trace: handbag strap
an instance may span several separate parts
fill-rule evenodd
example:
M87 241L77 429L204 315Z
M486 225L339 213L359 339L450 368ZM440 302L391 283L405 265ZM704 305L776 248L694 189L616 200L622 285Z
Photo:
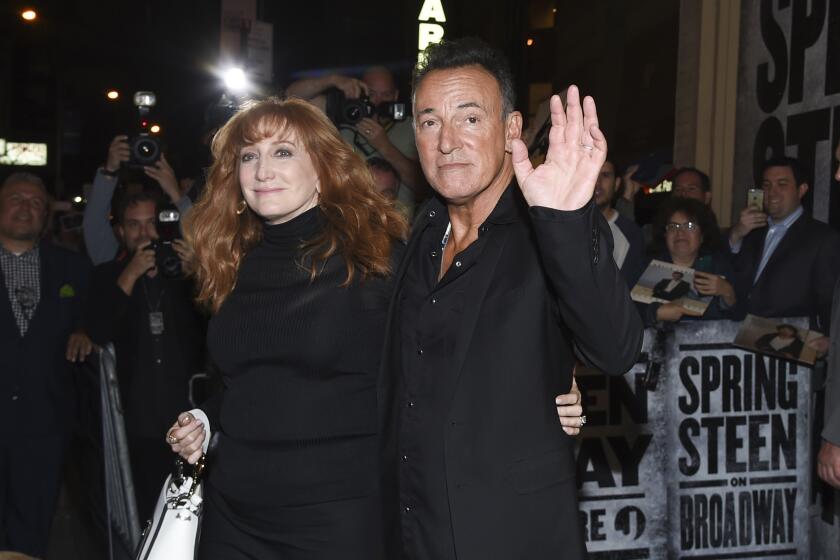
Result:
M175 462L175 468L173 474L173 481L176 485L180 488L187 479L191 480L190 488L184 497L188 498L192 496L202 479L206 468L206 455L203 453L195 465L189 465L182 457L178 456ZM191 472L188 476L185 471L191 468Z

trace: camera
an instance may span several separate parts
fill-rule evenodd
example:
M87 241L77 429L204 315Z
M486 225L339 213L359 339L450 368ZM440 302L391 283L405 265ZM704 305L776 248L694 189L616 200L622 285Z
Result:
M148 134L142 132L129 140L130 153L129 166L136 167L153 166L160 158L162 152L159 139Z
M326 112L328 116L337 126L357 124L361 119L377 116L385 117L397 121L405 120L409 114L405 103L393 102L384 102L374 106L366 96L349 100L341 90L334 88L326 92Z
M161 139L152 135L149 130L149 114L152 108L156 103L156 97L153 92L139 91L134 94L134 104L137 108L140 121L139 133L129 139L130 156L126 165L131 168L141 168L147 166L154 166L161 156L162 152Z
M182 275L182 263L173 246L173 241L181 238L180 225L180 213L174 209L163 209L157 214L156 225L158 239L151 243L150 248L154 250L156 267L165 278L175 278Z

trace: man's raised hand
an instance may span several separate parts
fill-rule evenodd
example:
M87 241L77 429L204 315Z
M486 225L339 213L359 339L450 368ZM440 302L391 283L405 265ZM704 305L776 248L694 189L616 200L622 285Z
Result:
M578 88L572 84L567 90L567 106L565 111L557 94L550 99L551 127L549 135L549 145L545 161L535 169L529 160L527 147L521 139L513 139L511 146L514 171L519 185L529 206L540 206L561 210L576 210L586 205L592 197L597 179L607 154L607 141L599 128L595 101L590 97L585 97L581 106Z

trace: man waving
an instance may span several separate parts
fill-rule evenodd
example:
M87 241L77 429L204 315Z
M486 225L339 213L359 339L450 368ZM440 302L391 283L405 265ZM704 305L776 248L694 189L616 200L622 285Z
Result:
M642 325L613 259L610 228L591 200L607 151L606 139L599 128L594 100L586 97L581 105L577 88L571 85L565 111L558 96L552 97L550 144L545 163L533 169L520 136L523 118L514 108L512 73L502 57L477 39L466 39L431 46L414 76L414 124L419 157L426 178L438 194L419 215L398 275L380 390L385 468L385 518L389 524L389 558L468 560L490 558L584 558L585 552L577 505L573 443L557 421L554 396L568 392L576 358L609 374L624 374L634 363L642 342Z

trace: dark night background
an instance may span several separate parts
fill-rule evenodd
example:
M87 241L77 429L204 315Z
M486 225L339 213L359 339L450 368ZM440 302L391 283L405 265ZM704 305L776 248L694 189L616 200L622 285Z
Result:
M66 199L78 193L104 159L110 139L119 132L132 133L138 121L130 96L137 90L153 90L159 98L153 120L161 125L168 156L179 177L198 174L203 158L199 140L205 108L219 98L223 84L212 71L219 58L220 0L148 0L144 1L44 0L28 2L3 1L0 24L0 138L48 143L48 167L32 169L44 175L58 197ZM528 115L530 83L552 83L556 91L573 81L598 100L602 124L610 139L612 156L623 160L672 145L678 2L655 0L638 5L620 0L605 0L583 3L566 0L444 0L447 37L477 35L508 54L517 77L519 108ZM298 76L329 70L353 73L370 64L385 64L397 71L402 97L408 98L408 77L416 56L418 0L308 1L257 0L257 18L274 24L274 85L266 91L278 91ZM19 15L25 7L38 11L37 21L25 23ZM107 100L104 93L114 87L122 95L117 103ZM13 170L5 166L0 171L4 176ZM533 46L526 47L527 38L535 39Z

